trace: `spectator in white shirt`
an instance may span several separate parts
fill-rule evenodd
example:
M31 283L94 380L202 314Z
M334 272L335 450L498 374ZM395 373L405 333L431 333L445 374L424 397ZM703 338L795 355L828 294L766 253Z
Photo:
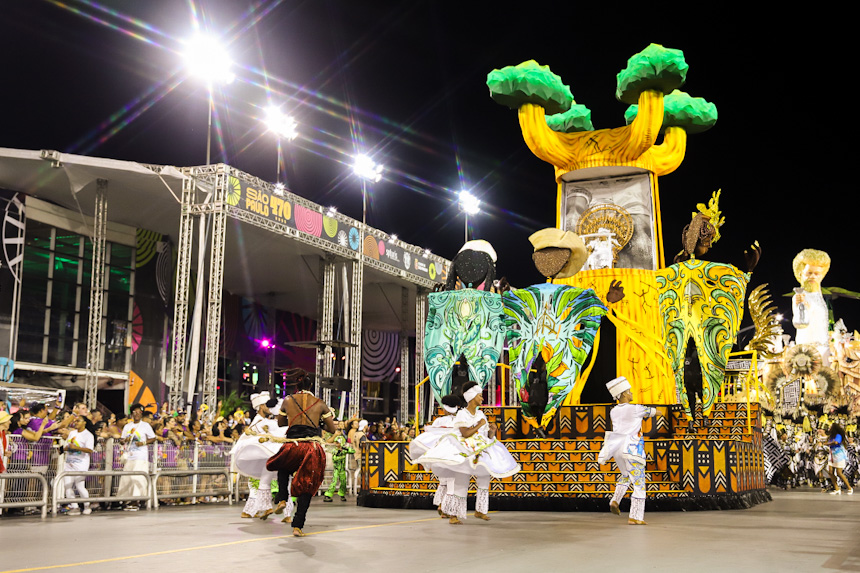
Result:
M132 421L124 426L121 436L121 441L126 447L126 459L123 471L149 471L149 445L155 442L156 437L150 425L142 421L143 405L135 402L131 407ZM128 496L147 496L147 480L142 476L136 475L134 476L123 476L120 481L117 493L117 497ZM138 501L126 505L125 510L130 511L137 511L140 505Z

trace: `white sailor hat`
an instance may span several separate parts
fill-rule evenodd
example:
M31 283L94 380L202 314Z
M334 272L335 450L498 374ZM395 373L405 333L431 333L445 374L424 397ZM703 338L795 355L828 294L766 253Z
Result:
M250 396L251 402L253 408L256 409L268 402L270 398L269 392L261 392L263 393L253 394Z
M606 386L609 391L614 399L618 399L624 391L633 389L628 380L623 376L614 379L607 383Z

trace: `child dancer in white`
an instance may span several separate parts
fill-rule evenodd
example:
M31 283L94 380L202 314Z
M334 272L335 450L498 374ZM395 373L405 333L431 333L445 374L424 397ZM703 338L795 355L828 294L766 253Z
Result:
M461 524L466 517L468 488L471 476L476 477L477 493L475 517L488 521L489 485L492 477L503 478L519 472L521 468L504 445L495 439L495 424L489 424L486 417L478 407L483 403L482 389L475 381L469 381L463 388L463 396L468 406L459 411L454 419L452 432L443 436L433 448L413 462L423 464L428 463L435 469L440 467L453 473L453 485L449 484L441 509L444 514L450 516L449 524Z
M628 525L648 525L644 520L644 512L646 492L645 487L645 463L644 440L641 433L641 423L643 419L657 415L655 408L631 403L633 398L629 381L624 377L619 377L607 383L607 388L618 403L611 411L610 415L614 431L606 433L604 444L598 456L598 462L603 464L613 457L621 475L617 481L615 492L610 502L610 509L615 515L620 515L619 503L626 493L632 480L633 490Z
M446 411L447 415L437 417L429 428L412 440L409 446L410 458L414 460L419 458L435 446L443 435L451 433L455 416L460 408L465 407L465 401L461 396L453 395L447 395L442 398L442 408ZM453 473L440 464L427 464L423 466L437 476L438 484L434 497L433 503L438 509L440 516L445 517L450 517L443 512L441 507L449 487L453 485Z
M255 489L249 479L249 488L251 492L240 517L255 517L265 520L273 513L279 513L285 509L289 518L293 509L290 503L286 502L275 508L272 503L271 483L277 476L277 472L266 470L265 464L269 457L276 453L281 445L266 440L266 436L284 437L286 428L280 428L276 420L270 419L271 409L278 406L278 400L270 399L268 391L251 395L251 402L257 413L251 423L233 447L231 454L233 470L259 481ZM289 484L279 484L279 488L288 488Z

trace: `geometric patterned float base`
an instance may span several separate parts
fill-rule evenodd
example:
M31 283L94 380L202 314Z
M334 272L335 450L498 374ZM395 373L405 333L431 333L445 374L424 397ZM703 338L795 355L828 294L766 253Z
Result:
M746 404L716 403L707 426L698 422L691 430L679 405L657 405L658 417L647 421L643 430L646 436L646 490L648 511L746 508L771 499L765 488L759 405L751 404L748 421ZM605 432L611 430L608 405L561 407L549 427L549 439L536 439L522 422L519 408L485 408L484 413L500 428L497 436L522 466L524 470L514 476L490 482L490 508L504 510L606 511L619 473L613 464L598 464L597 457ZM433 475L410 461L406 442L366 442L358 505L377 507L431 508L437 482ZM474 482L469 489L474 496Z

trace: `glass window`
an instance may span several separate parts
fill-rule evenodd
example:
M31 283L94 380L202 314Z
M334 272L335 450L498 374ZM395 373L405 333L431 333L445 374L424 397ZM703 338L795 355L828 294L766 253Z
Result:
M110 263L111 267L127 269L131 269L131 263L134 252L133 248L122 244L110 243Z
M72 257L76 259L80 257L79 251L80 247L80 243L84 238L77 234L58 229L56 233L54 251L58 256L67 257Z
M42 362L45 336L45 321L48 316L48 364L85 366L90 306L90 296L93 244L90 238L36 221L27 221L22 277L21 310L19 323L18 360ZM107 243L110 255L104 287L104 319L102 332L105 358L102 370L127 371L130 352L129 321L129 304L132 299L134 247ZM77 354L73 354L74 344L77 339ZM46 302L49 286L51 290L50 300ZM51 242L51 233L55 234L53 248ZM49 269L53 255L53 267ZM54 274L49 280L49 271Z
M115 267L112 263L109 269L107 289L113 294L118 293L130 294L131 279L132 271L126 269Z

